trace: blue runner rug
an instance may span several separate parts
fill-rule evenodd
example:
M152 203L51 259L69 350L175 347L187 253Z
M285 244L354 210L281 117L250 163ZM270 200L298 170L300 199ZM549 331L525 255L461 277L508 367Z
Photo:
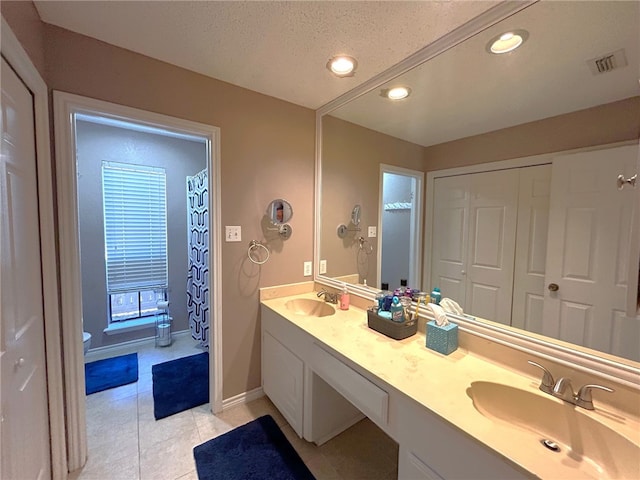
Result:
M270 415L266 415L195 447L193 451L199 480L315 480L315 478Z
M185 357L158 364L152 366L152 372L154 407L154 415L157 420L209 402L209 360L208 351L199 354Z
M85 364L85 386L87 395L135 382L138 380L138 365L137 352L131 354L105 359Z

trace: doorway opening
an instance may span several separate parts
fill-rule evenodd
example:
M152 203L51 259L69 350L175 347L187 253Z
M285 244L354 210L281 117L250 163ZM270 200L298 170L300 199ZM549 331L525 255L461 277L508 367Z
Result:
M92 361L140 351L140 374L150 374L150 365L209 349L209 396L213 413L222 410L220 245L218 239L220 206L219 128L64 93L54 91L54 110L56 126L56 156L60 229L64 359L71 372L65 381L69 394L66 406L72 417L67 422L70 433L70 469L79 468L86 457L86 421L84 405L85 390L83 332L90 333L92 343L85 360ZM196 200L191 189L195 178L199 184Z
M420 288L422 229L422 197L424 173L419 171L383 164L380 168L379 242L378 273L377 277L381 283L389 284L390 289L400 286L402 280L406 280L411 288Z

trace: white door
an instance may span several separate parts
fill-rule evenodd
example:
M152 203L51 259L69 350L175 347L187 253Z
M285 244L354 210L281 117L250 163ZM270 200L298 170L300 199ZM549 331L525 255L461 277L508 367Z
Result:
M511 323L511 314L518 191L518 169L508 170L476 174L472 175L469 212L469 256L467 264L466 309L473 315L507 324Z
M1 79L2 83L0 179L0 259L1 263L0 286L0 327L1 411L0 433L1 447L1 462L0 479L46 479L51 477L50 466L48 402L46 386L43 299L41 264L33 99L31 93L7 63L2 59Z
M431 228L432 236L432 253L431 284L426 286L430 291L435 287L439 287L444 296L453 299L465 308L465 279L468 244L468 218L470 181L471 175L462 175L450 177L437 178L434 182L434 214Z
M551 164L520 168L518 211L514 274L512 317L512 326L536 333L542 333L545 284L545 271L547 251L547 246L551 169Z
M638 349L637 319L625 317L627 283L629 226L631 222L634 197L632 188L617 189L616 180L619 173L629 177L636 173L637 145L633 145L556 157L553 162L546 271L546 285L554 284L558 286L557 291L546 290L543 334L603 351L614 351L627 348L624 343L633 342Z
M467 313L507 324L511 322L511 313L518 190L518 169L513 169L436 179L434 190L433 255L431 287L439 286L443 297L451 298L458 302Z

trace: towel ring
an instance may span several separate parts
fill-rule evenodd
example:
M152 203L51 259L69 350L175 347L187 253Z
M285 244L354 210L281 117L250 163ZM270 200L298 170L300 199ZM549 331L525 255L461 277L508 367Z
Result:
M255 264L261 265L267 262L270 256L270 252L268 248L263 244L253 239L249 244L249 246L247 254L250 261ZM262 260L256 259L253 255L258 249L263 249L266 253L266 257Z

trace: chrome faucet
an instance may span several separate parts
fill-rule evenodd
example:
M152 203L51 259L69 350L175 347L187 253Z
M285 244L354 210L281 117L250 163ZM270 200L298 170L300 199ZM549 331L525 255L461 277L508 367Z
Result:
M543 370L543 377L539 389L544 392L561 399L576 406L590 410L594 410L592 399L591 390L596 389L603 390L609 392L614 392L614 390L608 387L595 384L590 384L582 386L577 393L574 393L570 378L562 377L556 382L550 372L544 366L532 361L528 361L528 363Z
M338 298L338 294L336 293L327 292L326 290L322 289L317 293L317 297L324 297L325 302L335 304L337 304Z

